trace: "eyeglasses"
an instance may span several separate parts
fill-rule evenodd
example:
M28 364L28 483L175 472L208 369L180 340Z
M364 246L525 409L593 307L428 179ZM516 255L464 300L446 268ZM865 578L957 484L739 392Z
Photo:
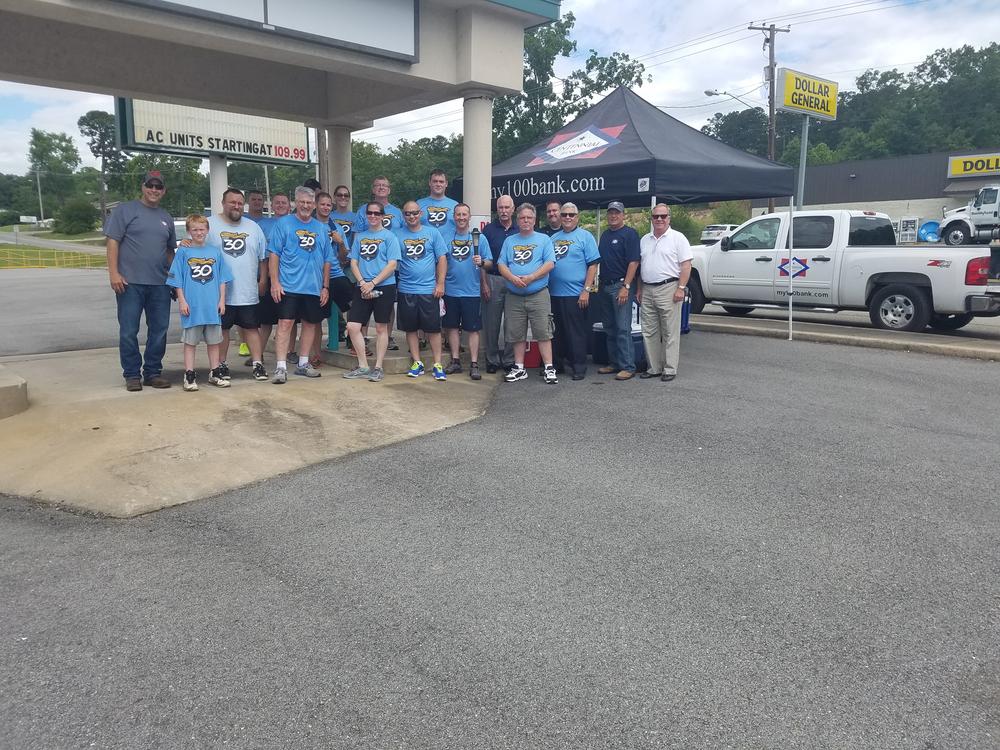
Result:
M383 212L379 211L366 211L366 215L373 216L381 216Z
M404 211L404 216L409 216L411 217L420 215L420 211Z
M653 214L652 217L655 220L666 220L670 218L670 214Z
M350 193L334 193L335 197L340 198L348 198L350 197Z
M572 213L565 212L561 213L562 218L563 217L574 217L578 215L577 213Z
M165 188L163 184L157 183L145 183L145 187L149 189L160 190L164 190Z

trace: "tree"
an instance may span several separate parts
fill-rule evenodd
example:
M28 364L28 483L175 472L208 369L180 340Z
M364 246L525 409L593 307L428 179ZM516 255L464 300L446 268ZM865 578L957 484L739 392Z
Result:
M80 154L68 134L43 131L32 127L31 132L28 157L32 172L41 185L43 194L54 208L58 208L72 192L72 174L80 164Z
M54 225L56 231L69 235L86 233L94 230L101 215L90 200L84 197L73 197L68 200L58 212Z
M576 42L570 39L570 33L575 23L575 15L569 12L558 21L526 31L524 38L524 70L523 93L496 98L493 109L494 129L494 163L499 162L560 128L569 120L587 109L593 97L619 85L638 86L651 78L644 75L645 67L625 53L616 52L609 56L600 56L592 49L583 68L574 71L561 80L561 91L556 93L555 61L560 57L570 57L576 50Z
M743 201L729 201L720 204L714 209L711 215L711 223L716 224L741 224L750 218L749 202Z
M160 206L178 219L190 213L202 214L210 202L208 176L201 173L201 159L195 158L170 156L156 153L142 153L131 157L127 163L121 176L123 196L131 199L139 196L143 177L148 171L160 171L167 189Z
M99 160L99 207L101 216L106 216L107 188L107 175L109 171L121 171L126 161L125 156L117 146L115 130L115 117L109 113L98 110L92 110L80 117L77 123L81 133L87 140L89 148L93 156Z

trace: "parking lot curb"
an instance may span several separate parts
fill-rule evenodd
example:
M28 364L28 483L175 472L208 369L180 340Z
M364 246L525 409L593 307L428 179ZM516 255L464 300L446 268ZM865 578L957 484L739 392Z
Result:
M0 420L25 411L29 407L27 384L25 380L11 372L0 365Z

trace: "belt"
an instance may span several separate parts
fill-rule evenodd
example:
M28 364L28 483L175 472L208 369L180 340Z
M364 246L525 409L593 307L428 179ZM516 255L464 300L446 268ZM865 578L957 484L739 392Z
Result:
M655 282L643 282L643 286L659 286L664 285L670 283L679 281L678 277L671 277Z
M619 278L611 279L604 280L606 279L601 279L600 286L603 287L612 285L624 281L624 276Z

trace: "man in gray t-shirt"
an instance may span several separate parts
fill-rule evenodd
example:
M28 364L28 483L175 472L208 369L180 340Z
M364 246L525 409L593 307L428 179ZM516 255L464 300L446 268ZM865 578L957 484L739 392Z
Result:
M167 273L174 256L176 239L172 216L159 206L166 189L160 171L151 171L144 176L141 199L120 204L106 220L105 231L110 284L116 295L118 315L120 360L127 391L141 391L144 384L157 388L170 388L170 381L162 376L162 361L165 351L170 315L170 288L165 285ZM146 317L147 339L144 355L140 356L138 341L139 324L143 313Z

